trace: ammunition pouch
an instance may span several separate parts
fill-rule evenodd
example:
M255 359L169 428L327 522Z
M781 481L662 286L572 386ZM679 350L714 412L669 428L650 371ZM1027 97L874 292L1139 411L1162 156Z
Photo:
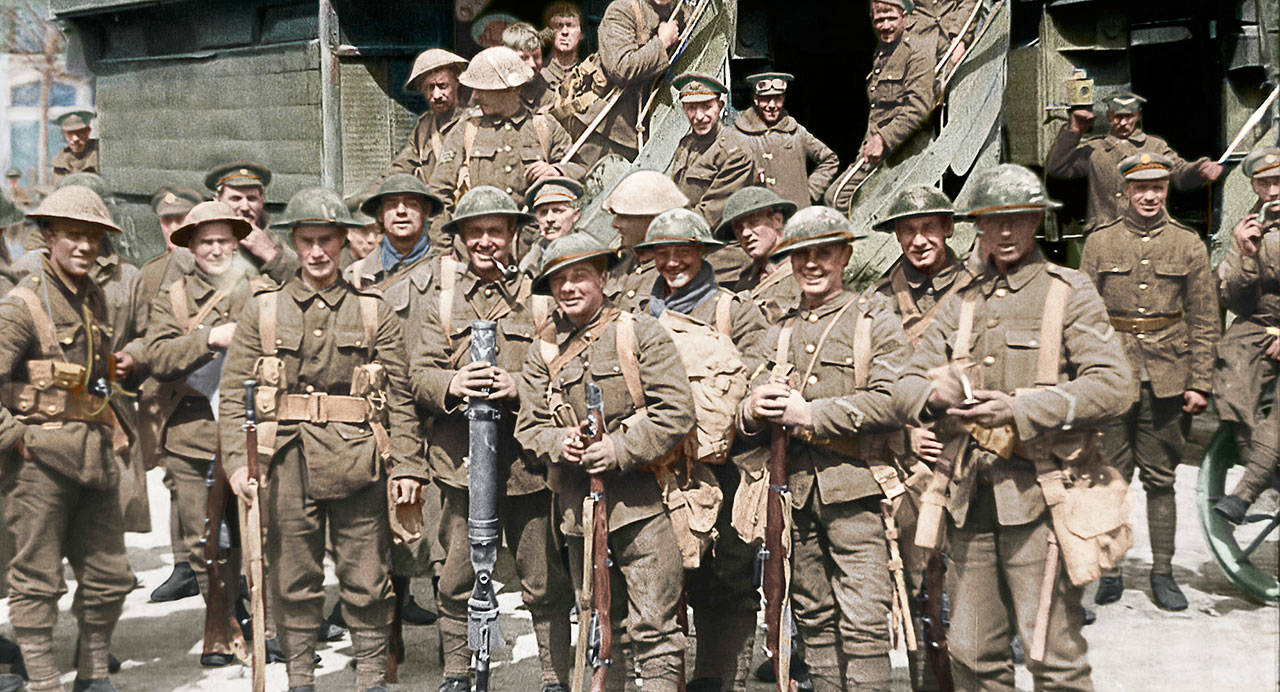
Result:
M274 455L278 425L277 420L280 394L287 386L286 369L282 359L274 355L265 355L258 358L254 367L254 378L258 383L254 398L255 412L259 420L257 437L259 453L269 458Z
M77 421L103 425L111 428L113 433L113 445L118 452L128 445L123 429L111 408L108 399L88 392L84 388L86 368L76 364L53 360L34 360L27 362L30 383L13 382L6 384L3 390L4 405L25 422L38 423L61 421Z
M731 524L742 541L749 544L763 544L766 534L767 501L769 492L768 473L763 469L758 472L753 472L739 467L739 482L733 500L731 515Z
M661 467L653 471L662 491L663 502L672 525L685 569L697 569L701 563L701 557L717 536L715 525L723 499L723 494L709 468L699 463L692 463L681 469L674 470L669 466Z
M584 115L608 93L610 81L603 69L598 53L593 53L573 68L563 79L557 88L555 101L549 113L559 121L565 122Z

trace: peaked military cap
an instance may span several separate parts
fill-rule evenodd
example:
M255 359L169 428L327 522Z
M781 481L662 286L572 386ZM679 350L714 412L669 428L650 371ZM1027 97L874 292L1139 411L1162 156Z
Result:
M1130 181L1154 180L1169 179L1173 165L1172 159L1159 153L1143 152L1125 158L1118 164L1118 171L1125 180Z
M886 215L873 226L874 231L894 232L897 220L922 216L943 215L949 218L954 218L955 214L951 201L943 192L934 187L921 185L907 188L898 192L887 210Z
M692 103L703 102L722 97L728 90L723 83L711 76L699 73L685 73L673 79L673 86L677 90L679 101L683 103Z
M725 243L713 237L709 225L701 214L684 208L675 208L663 212L655 217L649 224L644 240L636 245L636 249L651 249L664 245L674 245L697 244L708 249L722 247Z
M1130 114L1140 112L1147 99L1131 92L1123 92L1112 95L1107 101L1109 110L1116 114Z
M359 205L359 210L368 217L377 218L382 201L385 197L395 194L412 194L421 197L427 205L426 216L430 217L438 214L444 209L444 202L436 194L432 193L420 179L414 175L406 173L399 173L389 176L380 183L374 194L370 196Z
M636 216L653 216L672 208L688 206L690 200L679 189L670 177L659 171L643 169L630 172L618 182L603 202L602 207L607 213Z
M754 186L749 186L735 191L726 201L721 221L714 231L715 237L723 239L734 238L733 222L760 210L774 210L783 215L784 220L796 212L797 204L782 198L769 188Z
M439 48L431 48L420 53L415 59L409 75L404 84L406 90L413 89L416 81L421 77L443 67L454 67L459 74L469 63L466 59L447 50Z
M186 188L170 185L163 185L151 196L150 205L155 215L160 217L180 215L184 216L195 206L203 201L201 195L197 192Z
M581 198L584 188L579 182L571 178L559 176L552 176L540 179L528 188L525 199L525 206L531 210L541 205L559 202L572 204Z
M550 294L549 280L552 274L571 265L599 258L606 259L606 268L611 267L618 261L618 255L589 233L578 231L569 233L554 240L543 251L539 274L532 282L531 289L533 293Z
M303 188L295 193L288 202L281 219L271 224L272 229L291 231L300 226L335 226L345 228L359 228L365 225L354 219L346 205L336 192L324 187Z
M914 2L911 0L871 0L872 4L878 2L899 7L903 10L905 14L910 14L914 9Z
M517 226L535 221L533 216L518 209L514 201L504 191L492 186L483 185L471 188L458 202L453 218L447 223L443 225L442 230L447 233L458 232L460 222L470 219L496 215L513 217Z
M11 179L14 178L20 178L22 174L20 170L15 167L10 167L6 173L6 177Z
M227 204L217 201L204 201L191 208L184 219L183 225L174 231L170 238L171 242L177 246L189 248L192 239L199 227L205 224L215 222L225 223L231 226L232 231L237 241L242 240L250 234L252 227L248 221L238 215Z
M59 116L53 121L58 125L65 131L72 131L89 128L92 120L96 117L94 112L86 110L67 112Z
M204 183L207 188L216 192L223 186L244 187L256 186L265 188L271 181L271 172L266 166L252 161L233 161L213 168L205 177Z
M36 210L26 216L35 221L50 221L56 219L76 221L88 224L106 232L121 233L121 229L114 221L103 199L91 188L81 185L69 185L56 189L40 203Z
M534 78L533 70L527 66L516 52L503 46L484 49L474 57L459 77L460 83L472 89L494 91L520 87Z
M1242 170L1248 177L1255 178L1280 176L1280 147L1270 146L1255 150L1246 156L1242 164Z
M778 260L799 249L832 243L851 243L863 234L858 234L848 218L834 209L816 204L796 212L786 223L782 240L770 255L770 260Z
M794 76L788 73L778 72L767 72L750 75L746 77L746 81L752 85L753 93L760 96L786 94L789 82L794 81Z
M957 215L969 218L986 215L1000 215L1041 211L1060 208L1062 204L1049 198L1042 182L1032 171L1020 165L1005 163L983 171L970 178L969 187L963 202L957 205L959 209Z

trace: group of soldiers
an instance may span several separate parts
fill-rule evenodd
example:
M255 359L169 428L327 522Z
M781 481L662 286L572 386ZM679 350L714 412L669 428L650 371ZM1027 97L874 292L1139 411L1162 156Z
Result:
M1092 114L1073 110L1044 167L1049 176L1089 178L1088 234L1079 271L1049 263L1035 242L1044 215L1057 207L1034 172L1009 163L978 172L957 204L932 186L902 189L873 230L896 234L903 257L860 295L844 283L844 270L864 230L848 221L858 182L923 124L937 98L933 64L962 54L972 3L870 2L879 47L867 86L872 111L857 161L848 167L784 110L789 73L752 74L753 108L724 123L727 87L711 75L683 74L672 81L690 126L667 171L632 170L604 195L617 244L578 229L587 167L609 153L632 159L640 148L647 100L690 18L671 0L614 0L599 25L599 54L577 61L583 16L571 3L554 3L545 15L553 50L543 65L543 32L518 23L470 60L438 48L418 55L407 83L428 105L404 148L362 195L346 200L329 188L299 190L275 219L264 211L271 170L255 161L231 161L207 172L207 194L167 185L151 199L168 252L134 269L110 242L121 230L97 170L89 113L72 114L57 187L26 217L39 228L8 272L16 284L0 304L5 521L13 539L8 606L30 690L62 689L52 647L64 557L76 572L77 690L111 691L109 639L135 581L123 550L144 469L161 466L171 495L175 570L153 600L221 593L239 603L235 574L211 581L205 543L221 540L208 498L220 485L263 514L268 657L285 663L291 691L313 690L317 643L350 634L359 691L385 690L388 662L405 656L395 626L438 622L445 692L471 690L474 637L470 413L482 401L495 410L499 525L535 633L543 692L566 690L588 661L571 650L571 610L586 619L584 503L600 500L607 519L613 646L606 687L641 679L645 690L745 690L762 601L755 575L766 496L786 502L790 623L797 645L791 670L802 689L889 689L896 637L911 641L914 689L1013 689L1013 639L1022 640L1036 686L1091 690L1080 572L1101 576L1096 603L1118 601L1127 518L1114 502L1095 510L1089 537L1068 530L1071 486L1126 487L1136 466L1147 496L1153 601L1169 611L1188 607L1172 575L1175 473L1190 420L1216 395L1220 416L1234 422L1249 471L1214 509L1237 523L1273 476L1280 433L1276 409L1257 406L1274 391L1280 354L1280 148L1260 148L1243 161L1260 202L1233 230L1233 246L1214 274L1201 238L1166 212L1167 191L1215 181L1220 165L1185 161L1140 127L1141 97L1122 93L1108 101L1109 134L1086 137ZM674 315L729 346L745 386L722 388L732 428L714 460L689 451L709 422L693 364L701 357L669 322ZM945 564L950 623L924 616L915 592L942 599L927 570ZM614 103L560 88L594 69L619 91ZM979 240L965 259L948 245L957 219L975 223ZM410 578L433 576L438 616L413 603ZM472 360L480 323L495 323L496 358ZM325 616L324 559L334 564L341 603ZM233 656L206 643L202 664L228 665ZM945 539L922 543L930 507ZM1238 318L1221 338L1218 297ZM603 436L588 437L595 390ZM786 484L768 479L783 449ZM20 689L22 676L0 674L0 689ZM686 668L688 633L697 633L693 667ZM251 419L258 433L252 450L242 430Z

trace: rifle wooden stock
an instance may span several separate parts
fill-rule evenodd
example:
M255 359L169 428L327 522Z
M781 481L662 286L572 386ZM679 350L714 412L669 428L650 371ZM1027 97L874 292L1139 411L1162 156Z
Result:
M766 503L766 527L765 548L767 555L763 570L763 586L765 601L766 650L772 660L779 692L790 692L789 665L789 655L783 656L783 614L785 603L788 597L785 570L787 556L785 551L783 531L787 530L785 523L785 506L788 477L788 452L789 436L782 424L770 424L771 440L771 452L768 468L769 488Z
M924 607L924 614L927 619L924 630L924 636L927 659L940 692L953 692L955 688L951 673L949 654L946 638L947 634L947 625L943 616L943 601L942 597L946 569L941 551L933 551L928 560L924 574L924 588L926 596Z
M242 539L249 563L248 583L249 587L253 637L252 671L253 675L253 692L265 692L266 640L265 604L263 589L264 581L261 515L261 503L263 499L260 494L250 506L241 501L240 508L242 520ZM259 486L258 447L254 394L255 382L249 379L245 384L246 421L243 427L246 437L246 464L250 481Z
M209 476L206 480L207 490L206 519L201 541L203 549L203 559L208 580L208 588L205 594L206 606L202 654L234 655L243 660L246 655L243 637L239 625L228 607L228 581L225 574L234 575L231 584L238 584L239 562L235 549L229 549L225 555L220 553L219 537L225 514L230 489L221 461L221 447L219 439L216 457L211 463Z
M599 632L599 645L591 680L591 692L603 692L612 658L612 627L610 618L611 600L608 547L608 512L603 477L599 474L589 474L589 501L593 502L591 535L583 538L592 542L590 550L591 561L583 566L590 569L592 585L592 612ZM591 422L589 436L585 441L587 447L601 440L604 434L604 422L603 403L600 399L595 408L588 408L588 418ZM587 385L591 387L597 386L592 382Z
M402 601L399 593L395 593L395 604L388 642L387 658L385 668L385 678L388 683L398 683L399 652L403 649L403 623L401 615L401 609Z

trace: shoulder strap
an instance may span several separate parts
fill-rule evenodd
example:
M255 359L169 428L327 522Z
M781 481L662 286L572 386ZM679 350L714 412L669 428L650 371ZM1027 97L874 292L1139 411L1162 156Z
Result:
M642 45L650 38L643 33L643 17L638 0L631 0L630 4L636 25L636 35L637 43Z
M779 379L787 373L790 355L790 343L796 317L785 318L781 325L775 352L775 369L773 374L775 379Z
M1070 292L1070 285L1064 280L1053 275L1045 299L1045 305L1041 320L1040 341L1037 364L1036 386L1051 387L1057 385L1058 368L1061 352L1066 301Z
M853 338L854 360L854 372L855 388L859 390L865 389L869 380L869 370L872 357L872 318L866 311L859 310L856 318Z
M452 333L452 314L456 282L459 262L451 256L445 255L441 257L440 297L439 312L440 321L447 340Z
M434 157L434 161L438 162L441 155L443 142L438 128L434 128L429 138L430 147Z
M180 277L169 285L167 290L172 311L176 322L180 330L184 333L189 333L193 325L187 307L187 296L185 288L185 277Z
M378 298L370 295L359 295L358 298L368 358L372 361L374 354L378 328Z
M645 401L636 352L637 345L634 327L634 315L629 312L621 312L618 317L618 322L616 336L616 345L621 369L628 390L636 410L643 410L645 406Z
M464 124L463 136L464 156L464 165L469 165L472 153L478 133L479 127L478 118L473 117L467 119Z
M355 260L350 266L351 275L352 275L351 283L354 288L362 290L366 288L364 277L364 271L365 265L369 258L375 253L379 251L379 247L375 246L374 251L362 258Z
M715 329L727 337L732 338L731 329L731 310L734 294L726 290L722 289L717 297L717 301L715 311Z
M550 116L542 113L539 113L532 116L532 124L540 149L547 161L551 161L551 129L549 121Z
M911 327L921 318L921 314L912 298L902 265L898 264L890 274L890 285L902 320L905 326ZM903 258L902 262L907 261Z
M56 360L62 360L61 349L57 341L52 320L36 295L28 286L20 285L11 289L10 294L19 298L26 306L32 318L37 337L43 353L46 358Z
M561 347L554 343L554 332L549 323L544 330L544 335L540 340L540 353L548 367L549 381L553 380L568 362L585 351L591 343L580 334L569 340ZM617 308L609 308L609 312L602 316L599 324L602 328L619 317L620 313Z
M543 295L532 295L530 298L530 307L535 333L541 333L544 327L548 322L551 312L551 296Z
M259 321L260 343L262 354L268 356L273 355L277 352L276 339L278 297L278 291L269 291L259 295Z
M970 357L970 345L978 295L979 291L975 290L968 293L962 300L956 335L956 346L951 358L956 361L967 361Z

